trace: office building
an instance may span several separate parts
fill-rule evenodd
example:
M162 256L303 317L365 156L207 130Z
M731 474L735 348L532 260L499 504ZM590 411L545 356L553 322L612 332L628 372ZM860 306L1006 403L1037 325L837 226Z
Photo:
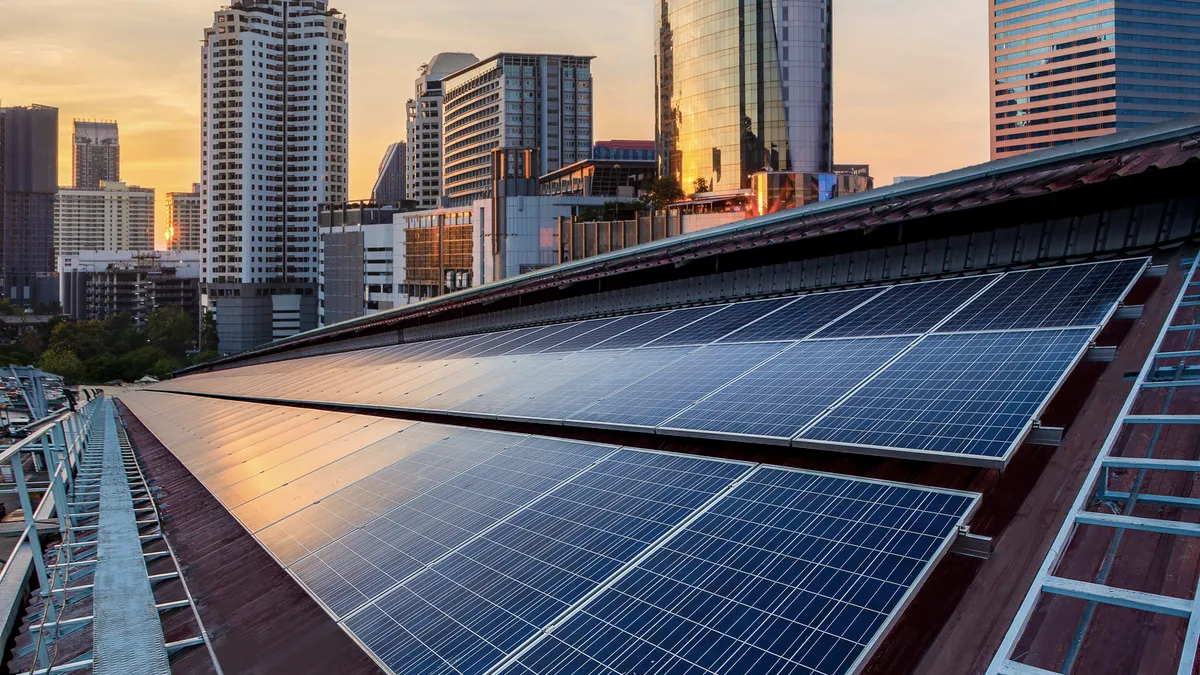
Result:
M83 251L153 251L155 247L155 189L128 185L122 182L105 182L98 188L61 188L54 202L54 243L56 256L74 256Z
M403 228L397 226L398 216L406 211L410 204L382 206L360 203L323 205L319 218L320 255L319 278L319 324L324 326L408 304L408 297L404 290Z
M406 105L407 143L406 198L415 201L419 209L433 209L441 206L442 188L442 123L444 88L443 79L447 76L479 61L472 53L439 53L428 63L421 66L415 85L415 98L409 100Z
M113 314L124 313L130 315L137 324L144 326L147 317L156 309L171 306L178 307L199 322L200 253L196 251L86 251L79 254L59 257L59 282L64 314L76 320L101 320Z
M501 53L450 75L444 79L443 195L451 207L469 206L474 200L492 197L492 151L511 148L536 151L538 163L535 173L538 177L591 156L593 117L591 56L577 56Z
M1098 0L1091 2L1060 0L1020 3L1009 0L990 0L990 146L993 159L1051 147L1200 112L1200 3L1176 0Z
M600 141L596 142L592 152L592 159L601 160L616 160L655 161L657 157L655 141L627 140L612 140L610 141Z
M372 201L378 205L397 204L406 199L406 142L400 142L389 145L379 166L377 180L372 191Z
M204 217L202 278L205 305L216 313L222 351L239 351L317 326L318 204L347 199L348 57L345 16L331 9L325 0L245 0L216 10L213 25L205 29L202 50L202 208ZM286 6L288 31L281 30Z
M660 175L671 176L689 193L702 182L713 192L751 188L751 175L759 171L818 174L832 172L832 0L765 0L753 8L738 0L713 0L702 4L683 0L656 0L656 70L657 142Z
M73 187L97 189L104 181L113 182L120 181L120 149L118 125L112 121L97 121L75 120L73 138Z
M203 214L201 188L199 184L193 184L191 192L172 192L167 194L167 219L165 237L168 250L177 251L200 251L202 246Z
M55 300L57 293L52 275L54 270L54 202L57 191L58 143L58 108L36 105L29 107L0 108L0 256L2 295L17 306L30 306Z

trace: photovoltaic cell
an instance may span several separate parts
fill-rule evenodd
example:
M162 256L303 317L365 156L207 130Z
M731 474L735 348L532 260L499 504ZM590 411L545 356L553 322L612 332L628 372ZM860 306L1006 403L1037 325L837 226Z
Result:
M665 336L691 323L699 320L722 309L719 305L676 310L659 315L656 319L596 344L591 349L617 349L639 347Z
M613 450L604 446L530 438L415 495L360 531L300 561L292 568L302 580L339 618L502 519Z
M817 294L802 297L795 302L772 314L752 323L721 340L722 343L733 342L786 341L803 339L860 304L879 294L882 289L866 289L860 290Z
M969 299L997 278L993 275L905 285L891 287L884 293L817 334L821 338L919 334L928 331L959 308Z
M800 439L885 448L897 448L993 458L1006 457L1067 371L1087 346L1094 329L1055 330L935 335L926 338L804 433Z
M976 497L764 467L563 622L530 646L503 672L535 675L574 675L594 673L765 673L784 675L840 674L850 672L886 627L915 584L929 572L975 504Z
M642 314L620 317L602 327L590 332L568 340L546 351L550 352L561 352L582 351L605 341L611 338L663 317L667 313L654 313L650 314Z
M663 428L789 439L877 369L912 343L913 337L798 342L769 362L758 367L664 423Z
M481 536L372 604L371 611L347 620L349 629L366 634L381 620L393 621L402 628L367 644L378 653L390 655L386 662L397 673L483 673L529 638L747 471L752 465L623 450Z
M638 426L655 427L716 389L752 369L786 348L786 343L759 343L755 344L712 345L699 349L646 376L588 407L570 416L571 420Z
M704 345L717 340L751 322L795 301L795 298L780 298L751 302L737 303L724 306L717 312L653 342L648 346Z
M1146 258L1010 273L956 315L940 330L945 332L1005 329L1020 329L1089 326L1099 325L1114 305L1122 299L1131 283L1139 276L1147 263Z

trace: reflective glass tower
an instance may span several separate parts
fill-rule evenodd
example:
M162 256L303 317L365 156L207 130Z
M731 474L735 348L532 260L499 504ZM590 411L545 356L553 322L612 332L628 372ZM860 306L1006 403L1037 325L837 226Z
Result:
M1200 0L991 0L991 146L993 160L1200 112Z
M761 171L822 173L832 171L832 65L831 0L656 0L657 146L661 174L673 176L687 192L703 181L713 191L751 188L751 175Z

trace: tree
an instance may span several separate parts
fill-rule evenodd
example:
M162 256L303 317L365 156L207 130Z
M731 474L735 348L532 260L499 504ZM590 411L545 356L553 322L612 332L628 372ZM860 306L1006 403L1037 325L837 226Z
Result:
M693 194L704 193L711 191L710 190L708 183L705 178L697 178L694 184L695 189Z
M659 176L648 185L645 198L653 208L660 209L674 202L684 199L685 195L678 182L672 176Z
M194 343L194 336L192 320L180 307L171 306L158 308L152 312L147 319L147 336L150 345L175 358L183 358L188 350Z
M62 352L69 351L73 353L82 361L86 361L94 357L110 352L110 342L108 333L100 321L77 321L60 323L52 331L48 350Z
M199 349L201 353L219 353L219 340L218 327L215 313L211 310L205 308L202 320Z
M69 349L51 349L43 353L37 364L40 369L46 372L62 376L68 384L75 384L81 381L85 375L84 363Z

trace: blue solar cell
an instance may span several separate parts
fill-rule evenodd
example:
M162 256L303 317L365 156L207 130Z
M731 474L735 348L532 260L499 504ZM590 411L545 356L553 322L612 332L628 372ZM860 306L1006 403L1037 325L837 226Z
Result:
M353 617L346 624L356 632L384 620L394 621L402 629L376 638L380 644L366 643L378 652L392 655L386 663L397 672L438 672L481 673L494 666L511 650L516 648L751 468L749 464L623 450L489 531L373 603L386 619L374 612Z
M604 446L538 439L527 439L471 466L455 465L463 470L440 481L428 481L404 486L406 501L352 535L342 539L295 564L292 569L337 616L342 616L534 499L611 451Z
M781 469L761 469L570 617L532 644L506 672L557 675L592 673L846 673L866 653L911 589L929 570L974 506L976 497Z
M801 297L798 301L753 323L721 340L726 342L788 341L804 339L827 324L850 311L863 302L879 294L882 289L870 289L814 294Z
M560 351L557 346L587 335L611 323L613 319L607 318L566 324L563 330L544 336L519 348L507 354L514 354L518 353L527 354Z
M621 349L639 347L658 339L720 310L722 306L709 306L670 311L658 314L657 318L594 345L591 349Z
M711 343L776 310L796 301L796 298L780 298L760 301L735 303L721 307L717 312L650 343L652 347L665 346L700 345Z
M1138 277L1148 262L1145 258L1009 273L956 315L940 330L944 332L1088 326L1099 325Z
M911 337L800 342L662 424L663 428L789 439L877 369L912 343Z
M994 458L1005 457L1091 339L1093 329L1075 329L938 335L929 336L801 435L800 439L885 448L893 448Z
M569 416L569 420L638 426L655 427L722 386L774 356L787 347L787 343L761 343L751 344L709 345L670 363L590 406Z
M661 318L668 313L662 313L640 314L620 317L605 325L592 331L570 339L547 350L549 352L558 352L581 351L587 349L619 335Z
M819 338L918 334L927 332L949 316L997 277L993 275L896 286L891 287L883 294L816 334Z

